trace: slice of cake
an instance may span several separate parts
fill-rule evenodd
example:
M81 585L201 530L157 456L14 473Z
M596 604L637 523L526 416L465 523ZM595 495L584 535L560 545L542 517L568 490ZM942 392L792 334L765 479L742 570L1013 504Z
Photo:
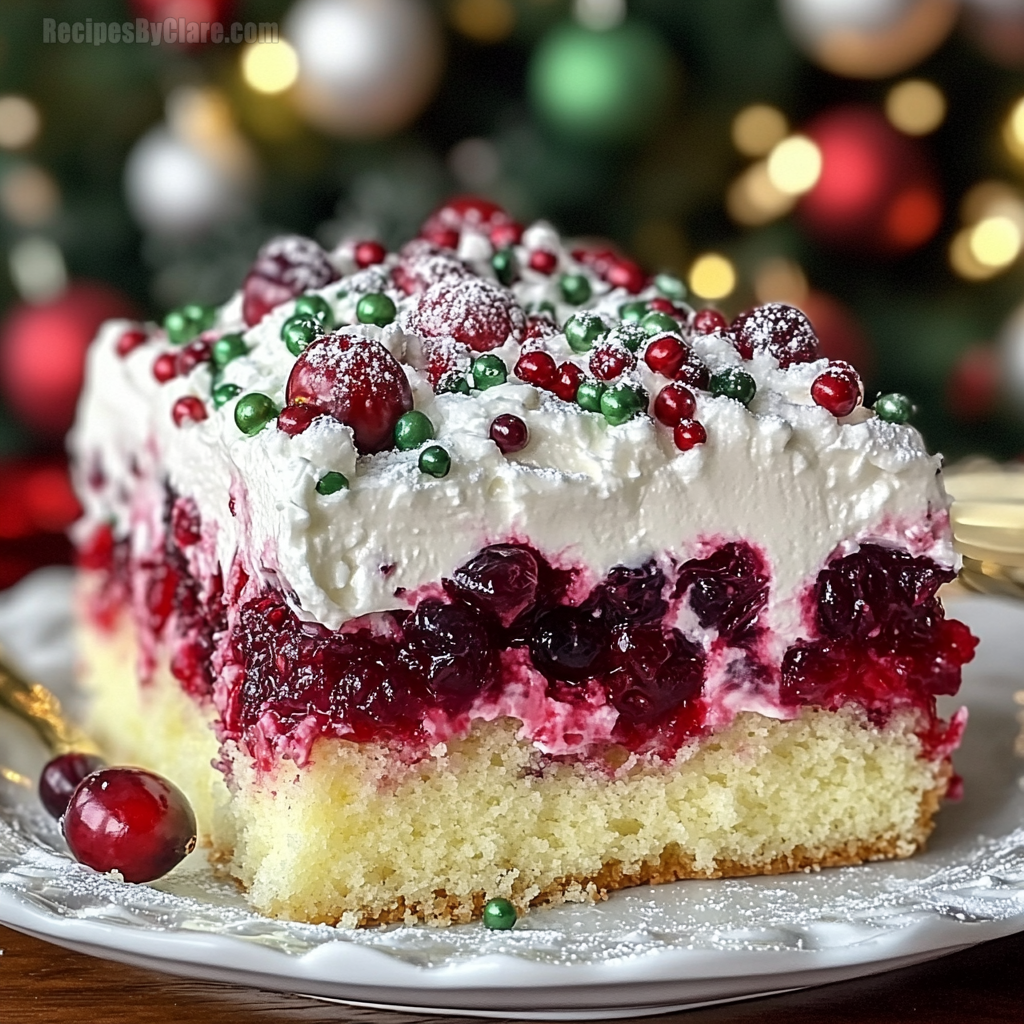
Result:
M728 323L716 310L692 311L679 280L653 278L613 252L569 248L546 223L523 229L492 203L461 199L431 217L419 238L394 254L369 241L326 253L308 239L280 238L265 246L239 294L217 311L185 306L158 328L110 322L94 344L72 448L85 516L79 528L81 675L94 698L91 727L112 756L165 773L191 796L212 855L265 913L315 922L467 921L498 896L518 907L599 897L613 888L684 878L778 872L911 855L928 837L966 716L940 720L935 695L955 693L976 642L963 624L945 618L936 591L955 574L939 459L928 454L897 396L866 410L855 370L823 358L808 320L790 306L765 306Z

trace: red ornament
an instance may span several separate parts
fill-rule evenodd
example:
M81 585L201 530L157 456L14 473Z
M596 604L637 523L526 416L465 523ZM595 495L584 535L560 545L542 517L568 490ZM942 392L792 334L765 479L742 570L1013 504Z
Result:
M17 305L0 326L0 389L12 410L28 427L50 436L62 436L71 425L84 373L85 354L99 327L106 320L116 318L134 318L135 311L127 298L105 285L89 282L76 282L68 286L60 296L42 305Z
M692 419L696 409L696 400L692 392L684 385L677 383L672 383L661 389L654 401L653 410L654 415L657 420L667 426L674 427L682 421Z
M286 406L279 414L277 420L277 427L288 436L295 436L305 431L317 416L322 415L322 410L311 404L306 404Z
M124 358L148 340L148 335L146 331L138 328L125 331L119 338L116 345L116 349L117 353L120 357Z
M414 407L408 380L401 366L381 344L375 341L353 339L343 335L333 335L313 344L303 351L292 368L287 384L287 404L313 404L352 428L357 448L363 455L392 448L394 427L401 415Z
M177 353L173 352L164 352L157 356L154 362L152 370L154 378L160 383L165 383L175 378L178 374L178 368Z
M178 20L183 19L186 25L186 38L176 38L174 43L192 46L212 42L208 29L206 39L203 39L200 27L197 39L189 39L187 25L192 23L198 26L218 22L225 26L231 21L236 5L235 0L131 0L131 6L136 15L151 22L162 22L168 19Z
M696 312L693 322L693 329L700 334L710 334L723 331L728 328L728 321L720 311L710 308L706 308Z
M357 265L361 269L382 263L388 255L385 247L377 241L368 240L357 243L354 248L354 259Z
M550 386L550 390L564 401L570 402L574 401L579 387L585 377L583 370L575 364L570 362L564 362L558 366L556 376Z
M934 166L921 142L899 132L873 107L843 106L824 113L807 126L804 132L817 144L823 160L819 180L799 202L799 214L806 228L826 243L880 254L897 255L918 247L933 237L942 220L943 206Z
M644 360L652 371L668 377L674 377L685 360L686 350L682 342L671 335L666 334L655 338L648 346L644 354Z
M861 401L861 389L860 380L855 370L846 363L833 364L813 381L811 388L811 395L814 402L838 418L848 416Z
M553 273L557 267L558 263L558 257L553 253L546 250L534 250L529 254L528 264L530 268L542 274L549 275Z
M687 451L707 441L707 436L705 428L698 420L683 420L676 425L673 431L673 437L676 447L681 451Z
M599 381L611 381L617 378L625 371L633 369L636 365L636 356L623 347L606 345L595 349L590 358L589 366L592 373Z
M172 417L176 426L181 427L187 423L204 421L207 417L207 411L203 402L195 396L183 396L175 401L172 407Z
M555 361L547 352L536 350L522 353L514 369L514 374L520 379L537 387L547 389L552 385L558 371Z

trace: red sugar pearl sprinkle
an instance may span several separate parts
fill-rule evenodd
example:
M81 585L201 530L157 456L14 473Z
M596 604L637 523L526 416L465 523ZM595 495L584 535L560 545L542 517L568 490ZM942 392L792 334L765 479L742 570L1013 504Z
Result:
M632 294L637 294L643 289L646 282L646 276L639 265L629 260L620 259L610 265L604 275L606 280L615 287L621 287Z
M695 397L690 389L681 384L673 383L661 389L654 401L653 410L655 418L664 425L674 427L684 421L692 420L696 407Z
M490 233L490 240L493 247L498 250L517 244L521 241L524 229L522 225L515 222L508 222L494 226Z
M669 335L655 338L647 348L644 354L644 359L650 369L667 377L674 377L679 370L686 358L686 351L683 344L680 340Z
M172 417L178 428L189 422L200 422L206 419L208 414L205 405L199 398L192 396L185 396L176 400L172 408Z
M725 330L728 326L728 322L722 313L715 309L705 308L696 313L693 322L693 329L700 334L710 334Z
M286 406L279 414L277 418L277 427L288 436L295 436L304 432L318 415L322 415L322 410L311 404L305 403L297 405Z
M834 416L838 418L844 417L852 413L861 400L860 378L851 367L831 366L814 380L811 387L811 395L815 403L824 408Z
M626 349L612 346L607 346L597 349L592 353L589 364L591 372L599 381L611 381L617 378L625 371L633 369L636 365L636 357Z
M175 378L178 374L177 363L177 353L166 352L159 355L154 362L152 370L153 375L156 380L161 383L165 383Z
M650 310L661 312L674 317L678 316L679 312L675 304L668 299L660 296L649 300L647 304Z
M212 345L210 341L203 339L196 339L184 347L177 355L177 375L186 376L193 369L202 363L210 361L212 353Z
M707 434L703 425L698 421L690 419L679 422L673 430L673 437L676 447L681 451L687 451L707 441Z
M504 455L520 451L529 443L529 433L525 422L520 418L512 414L501 414L492 421L489 431L489 436Z
M148 335L144 330L138 329L131 329L124 332L119 338L116 345L116 352L122 358L124 358L133 351L147 341Z
M556 376L549 388L560 398L568 402L574 402L579 386L585 378L583 370L575 364L570 362L564 362L558 366Z
M382 263L386 257L387 252L384 246L377 241L367 240L356 243L353 254L356 264L361 269Z
M537 350L522 353L514 369L515 376L528 383L541 388L549 388L555 380L558 370L555 360L546 352Z
M535 250L530 253L528 263L530 268L540 273L549 275L553 273L558 264L558 257L553 253L546 250Z

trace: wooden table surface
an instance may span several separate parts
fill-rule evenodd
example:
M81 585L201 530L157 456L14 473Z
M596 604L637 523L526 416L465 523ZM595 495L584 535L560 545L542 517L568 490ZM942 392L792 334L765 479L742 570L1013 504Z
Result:
M365 1024L411 1024L416 1021L454 1024L466 1018L429 1017L346 1007L298 997L181 979L73 953L0 927L0 1020L7 1024L184 1024L187 1020L220 1024L325 1024L344 1021ZM926 964L873 977L760 1000L645 1019L653 1024L748 1024L817 1024L1022 1024L1024 1020L1024 938L1024 934L991 942Z

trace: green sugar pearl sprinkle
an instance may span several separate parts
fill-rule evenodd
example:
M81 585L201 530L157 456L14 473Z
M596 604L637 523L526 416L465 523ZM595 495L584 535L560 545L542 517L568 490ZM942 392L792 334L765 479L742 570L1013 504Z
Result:
M216 317L216 310L196 303L191 303L170 311L165 317L163 325L168 334L168 338L173 344L182 345L187 343L212 325Z
M645 316L648 310L646 301L636 300L623 304L619 309L619 316L622 321L637 323Z
M242 338L242 334L227 334L216 340L211 348L211 358L214 365L218 370L222 369L229 363L238 358L247 354L248 348Z
M333 313L330 306L325 299L317 295L302 295L295 302L295 314L314 317L326 330L332 329L335 325Z
M392 322L395 318L397 311L395 304L391 298L383 293L371 293L360 297L356 307L356 315L359 322L383 327Z
M417 409L401 415L394 428L394 439L396 447L400 450L407 451L418 448L428 440L434 437L434 428L428 417Z
M472 375L476 388L482 391L506 382L508 374L507 368L500 357L490 354L486 354L477 358L472 364Z
M681 300L686 298L687 294L687 289L684 283L679 279L671 275L662 273L657 275L654 280L655 287L664 296L673 300Z
M907 396L899 393L888 393L878 397L874 403L873 410L879 418L887 422L897 424L905 424L910 420L915 410L912 402Z
M502 249L495 253L491 260L491 264L500 283L507 287L512 284L516 277L517 268L513 252L509 249Z
M317 318L309 314L297 314L286 320L281 329L281 337L289 351L292 355L299 356L313 341L324 335L323 327Z
M608 328L600 317L595 314L582 312L573 315L565 324L564 331L567 342L572 350L577 353L584 353L592 349L596 341L608 334Z
M442 478L448 475L451 468L451 458L448 452L442 447L438 445L433 445L424 449L419 457L418 464L420 471L436 478Z
M734 368L727 368L716 373L711 376L709 388L712 395L719 397L728 397L748 406L756 393L756 384L753 378L747 372Z
M646 408L646 396L641 392L627 385L618 385L607 390L600 396L600 410L609 424L615 426L628 422Z
M223 383L213 388L212 395L214 407L218 409L222 407L234 398L241 393L241 389L237 384L231 383Z
M513 928L517 920L517 912L512 903L506 899L496 898L487 902L483 908L482 921L485 928L493 930L509 930Z
M323 475L316 484L316 491L322 495L330 495L349 487L349 482L346 476L339 472L331 471Z
M456 371L447 371L440 379L435 390L435 394L454 393L468 395L471 389L467 380L464 375Z
M584 410L601 413L601 399L607 389L606 385L598 381L588 381L581 382L577 390L576 397L577 404Z
M642 344L648 340L648 334L639 322L623 321L611 332L610 341L619 343L632 352L637 352Z
M250 436L255 435L277 416L278 410L274 402L265 394L254 392L242 396L237 402L234 415L236 426L244 433Z
M565 302L575 305L581 305L590 299L592 291L588 278L582 274L566 274L560 278L560 291Z
M671 316L659 311L654 311L646 313L641 320L640 325L648 337L667 332L679 333L679 323Z

